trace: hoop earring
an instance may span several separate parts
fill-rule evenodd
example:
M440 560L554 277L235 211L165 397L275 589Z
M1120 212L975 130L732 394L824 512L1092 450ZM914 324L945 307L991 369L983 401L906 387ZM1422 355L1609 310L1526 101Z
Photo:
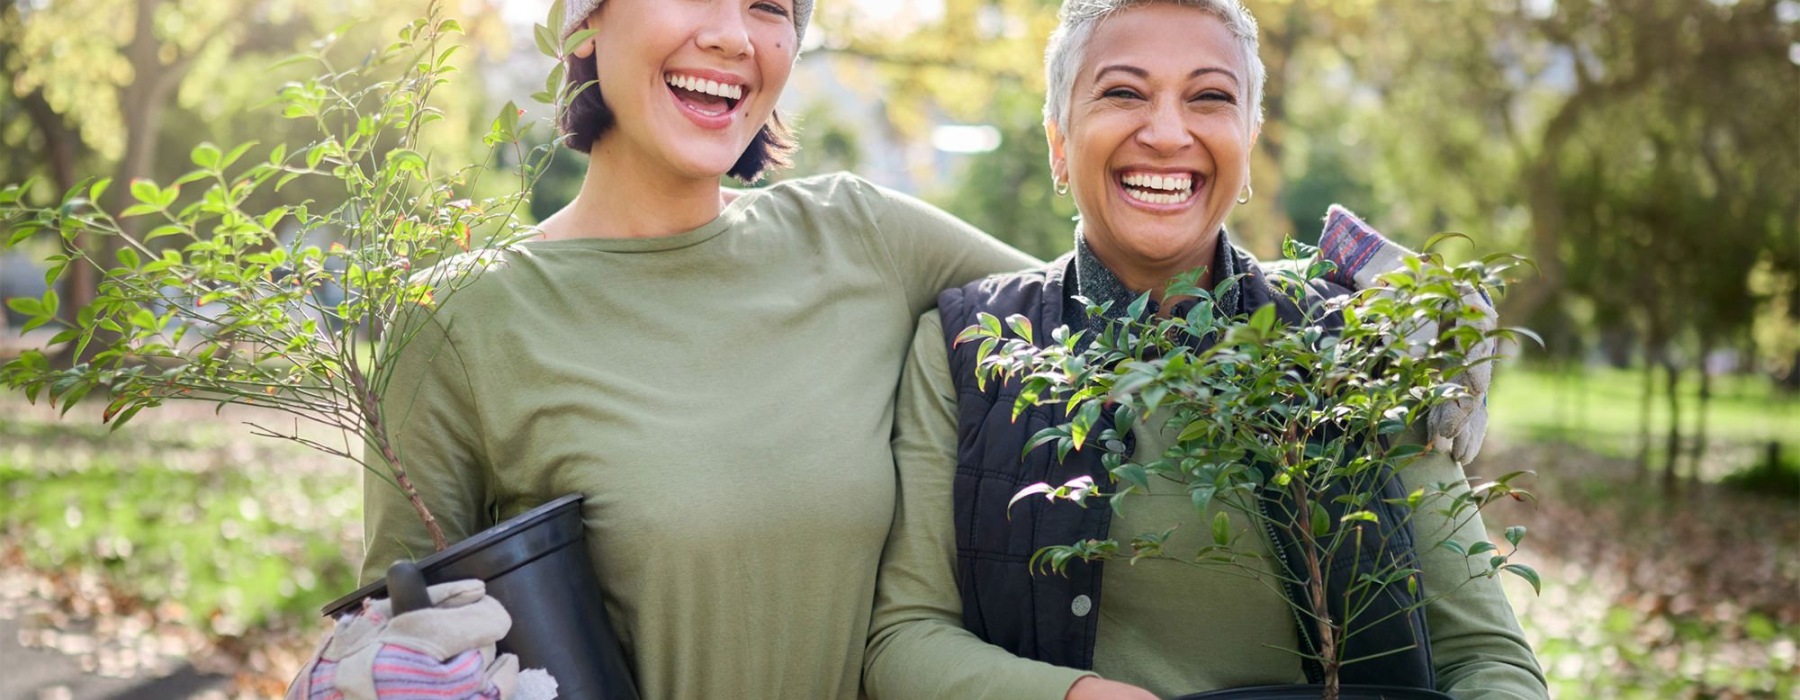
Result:
M1240 204L1248 204L1254 196L1253 188L1247 183L1244 191L1236 201Z
M1065 181L1059 181L1055 183L1054 189L1056 196L1067 196L1069 192L1069 184Z

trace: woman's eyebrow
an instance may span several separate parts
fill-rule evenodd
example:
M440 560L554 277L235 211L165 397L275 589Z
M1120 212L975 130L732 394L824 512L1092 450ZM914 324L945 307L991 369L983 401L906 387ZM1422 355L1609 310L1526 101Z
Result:
M1150 75L1148 71L1140 67L1128 64L1111 64L1100 68L1095 74L1094 80L1099 81L1111 72L1123 72L1145 80L1149 79ZM1236 73L1225 68L1208 66L1195 69L1187 76L1189 80L1210 73L1220 74L1230 79L1235 84L1240 82Z
M1144 69L1133 65L1125 64L1111 64L1103 67L1096 71L1094 78L1097 81L1105 77L1108 73L1115 72L1124 72L1142 79L1149 79L1149 72Z
M1228 78L1235 84L1240 83L1237 74L1233 71L1219 67L1202 67L1191 72L1188 77L1190 79L1196 78L1206 74L1213 73L1219 74Z

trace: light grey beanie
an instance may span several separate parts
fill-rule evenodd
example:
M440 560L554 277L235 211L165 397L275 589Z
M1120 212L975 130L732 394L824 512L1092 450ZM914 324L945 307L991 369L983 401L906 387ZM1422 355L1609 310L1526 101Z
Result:
M568 0L565 11L565 17L562 34L565 38L573 34L583 21L599 7L604 0ZM813 10L814 0L793 0L794 23L797 33L797 42L802 41Z

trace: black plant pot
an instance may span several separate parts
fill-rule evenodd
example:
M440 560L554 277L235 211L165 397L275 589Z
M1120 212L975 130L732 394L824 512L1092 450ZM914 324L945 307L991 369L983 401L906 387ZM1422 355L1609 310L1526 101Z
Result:
M497 644L500 651L518 655L521 668L544 668L557 680L559 700L636 700L638 695L620 644L608 620L586 545L580 507L582 496L574 493L554 500L418 561L415 565L427 584L477 578L485 582L487 593L503 604L513 621L510 633ZM366 599L388 597L388 581L376 581L328 605L323 613L333 617L352 611ZM406 591L396 590L398 606L406 598Z
M1224 689L1181 696L1176 700L1318 700L1322 696L1323 685L1274 685ZM1339 700L1453 700L1449 695L1429 689L1391 686L1343 685L1340 689Z

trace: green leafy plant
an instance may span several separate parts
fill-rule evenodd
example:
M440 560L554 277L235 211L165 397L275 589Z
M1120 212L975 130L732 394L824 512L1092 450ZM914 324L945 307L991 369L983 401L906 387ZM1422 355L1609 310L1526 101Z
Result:
M170 182L86 180L49 205L31 204L34 182L0 188L0 227L9 248L44 233L62 236L65 252L49 258L51 282L82 264L100 272L97 294L50 342L69 347L73 362L58 363L43 350L30 350L0 367L0 382L68 409L96 390L108 397L103 419L117 428L142 410L176 399L267 407L297 418L292 427L252 424L258 434L296 442L357 463L405 492L441 550L446 540L389 436L380 400L394 372L394 360L450 296L473 281L497 259L493 253L532 234L515 216L557 149L553 141L529 149L523 110L508 102L482 138L491 155L487 163L446 167L422 149L421 133L446 115L432 101L433 92L452 79L461 26L434 1L425 14L399 31L398 39L369 56L337 57L337 33L317 43L313 53L290 60L317 64L318 74L279 89L281 116L317 126L318 139L304 145L274 144L262 157L248 158L256 143L226 149L204 143L191 151L193 169ZM592 32L554 42L563 11L558 1L538 30L539 50L559 62L536 100L562 106L583 86L564 85L561 57ZM311 201L254 209L252 195L278 200L283 187L299 178L320 178L344 191L341 199L325 206ZM29 317L23 331L57 322L60 301L53 290L39 299L12 299L11 308ZM518 164L518 178L495 187L481 182L504 154ZM116 213L96 206L111 187L128 187L134 204ZM326 426L346 436L340 445L303 435L300 420ZM84 250L76 244L82 233L103 243ZM337 239L322 248L317 233Z
M1272 271L1268 282L1300 307L1304 323L1284 324L1271 303L1239 317L1220 314L1216 299L1243 279L1228 278L1211 290L1198 287L1199 269L1173 280L1164 299L1194 298L1183 317L1146 317L1147 294L1095 334L1059 326L1040 347L1027 318L983 315L956 342L979 342L979 381L1018 381L1015 418L1031 405L1056 404L1069 420L1036 433L1026 451L1052 445L1061 459L1077 449L1099 450L1108 480L1084 476L1059 485L1039 482L1016 493L1011 503L1035 496L1082 505L1103 498L1116 510L1160 480L1187 490L1198 521L1211 511L1209 543L1192 552L1167 549L1172 530L1052 546L1034 553L1032 568L1046 573L1063 571L1074 560L1161 560L1221 569L1257 580L1289 602L1310 645L1294 652L1322 667L1326 698L1338 697L1340 668L1363 659L1346 658L1344 641L1380 620L1368 613L1374 597L1387 586L1404 586L1420 599L1407 613L1452 591L1420 591L1421 570L1390 541L1396 528L1410 527L1420 513L1435 513L1453 525L1418 534L1417 548L1447 547L1467 560L1467 581L1508 571L1539 587L1538 573L1513 559L1526 529L1507 528L1504 545L1485 541L1468 546L1451 537L1491 502L1532 497L1514 484L1529 473L1396 490L1391 484L1429 448L1398 439L1437 406L1473 399L1455 378L1493 356L1471 359L1477 345L1531 334L1521 329L1480 330L1470 323L1480 312L1465 301L1475 289L1498 290L1505 272L1524 261L1499 254L1453 267L1430 255L1408 260L1407 269L1384 276L1385 287L1307 306L1306 282L1329 271L1330 262ZM1341 616L1332 616L1326 574L1339 559L1377 551L1345 590ZM1123 436L1139 424L1177 436L1162 454L1131 455ZM1233 529L1233 511L1253 525L1249 532ZM1312 252L1290 242L1289 258L1308 258ZM1380 523L1382 512L1405 514L1401 523ZM1099 318L1111 309L1089 303L1086 313ZM1282 548L1278 534L1298 547Z

